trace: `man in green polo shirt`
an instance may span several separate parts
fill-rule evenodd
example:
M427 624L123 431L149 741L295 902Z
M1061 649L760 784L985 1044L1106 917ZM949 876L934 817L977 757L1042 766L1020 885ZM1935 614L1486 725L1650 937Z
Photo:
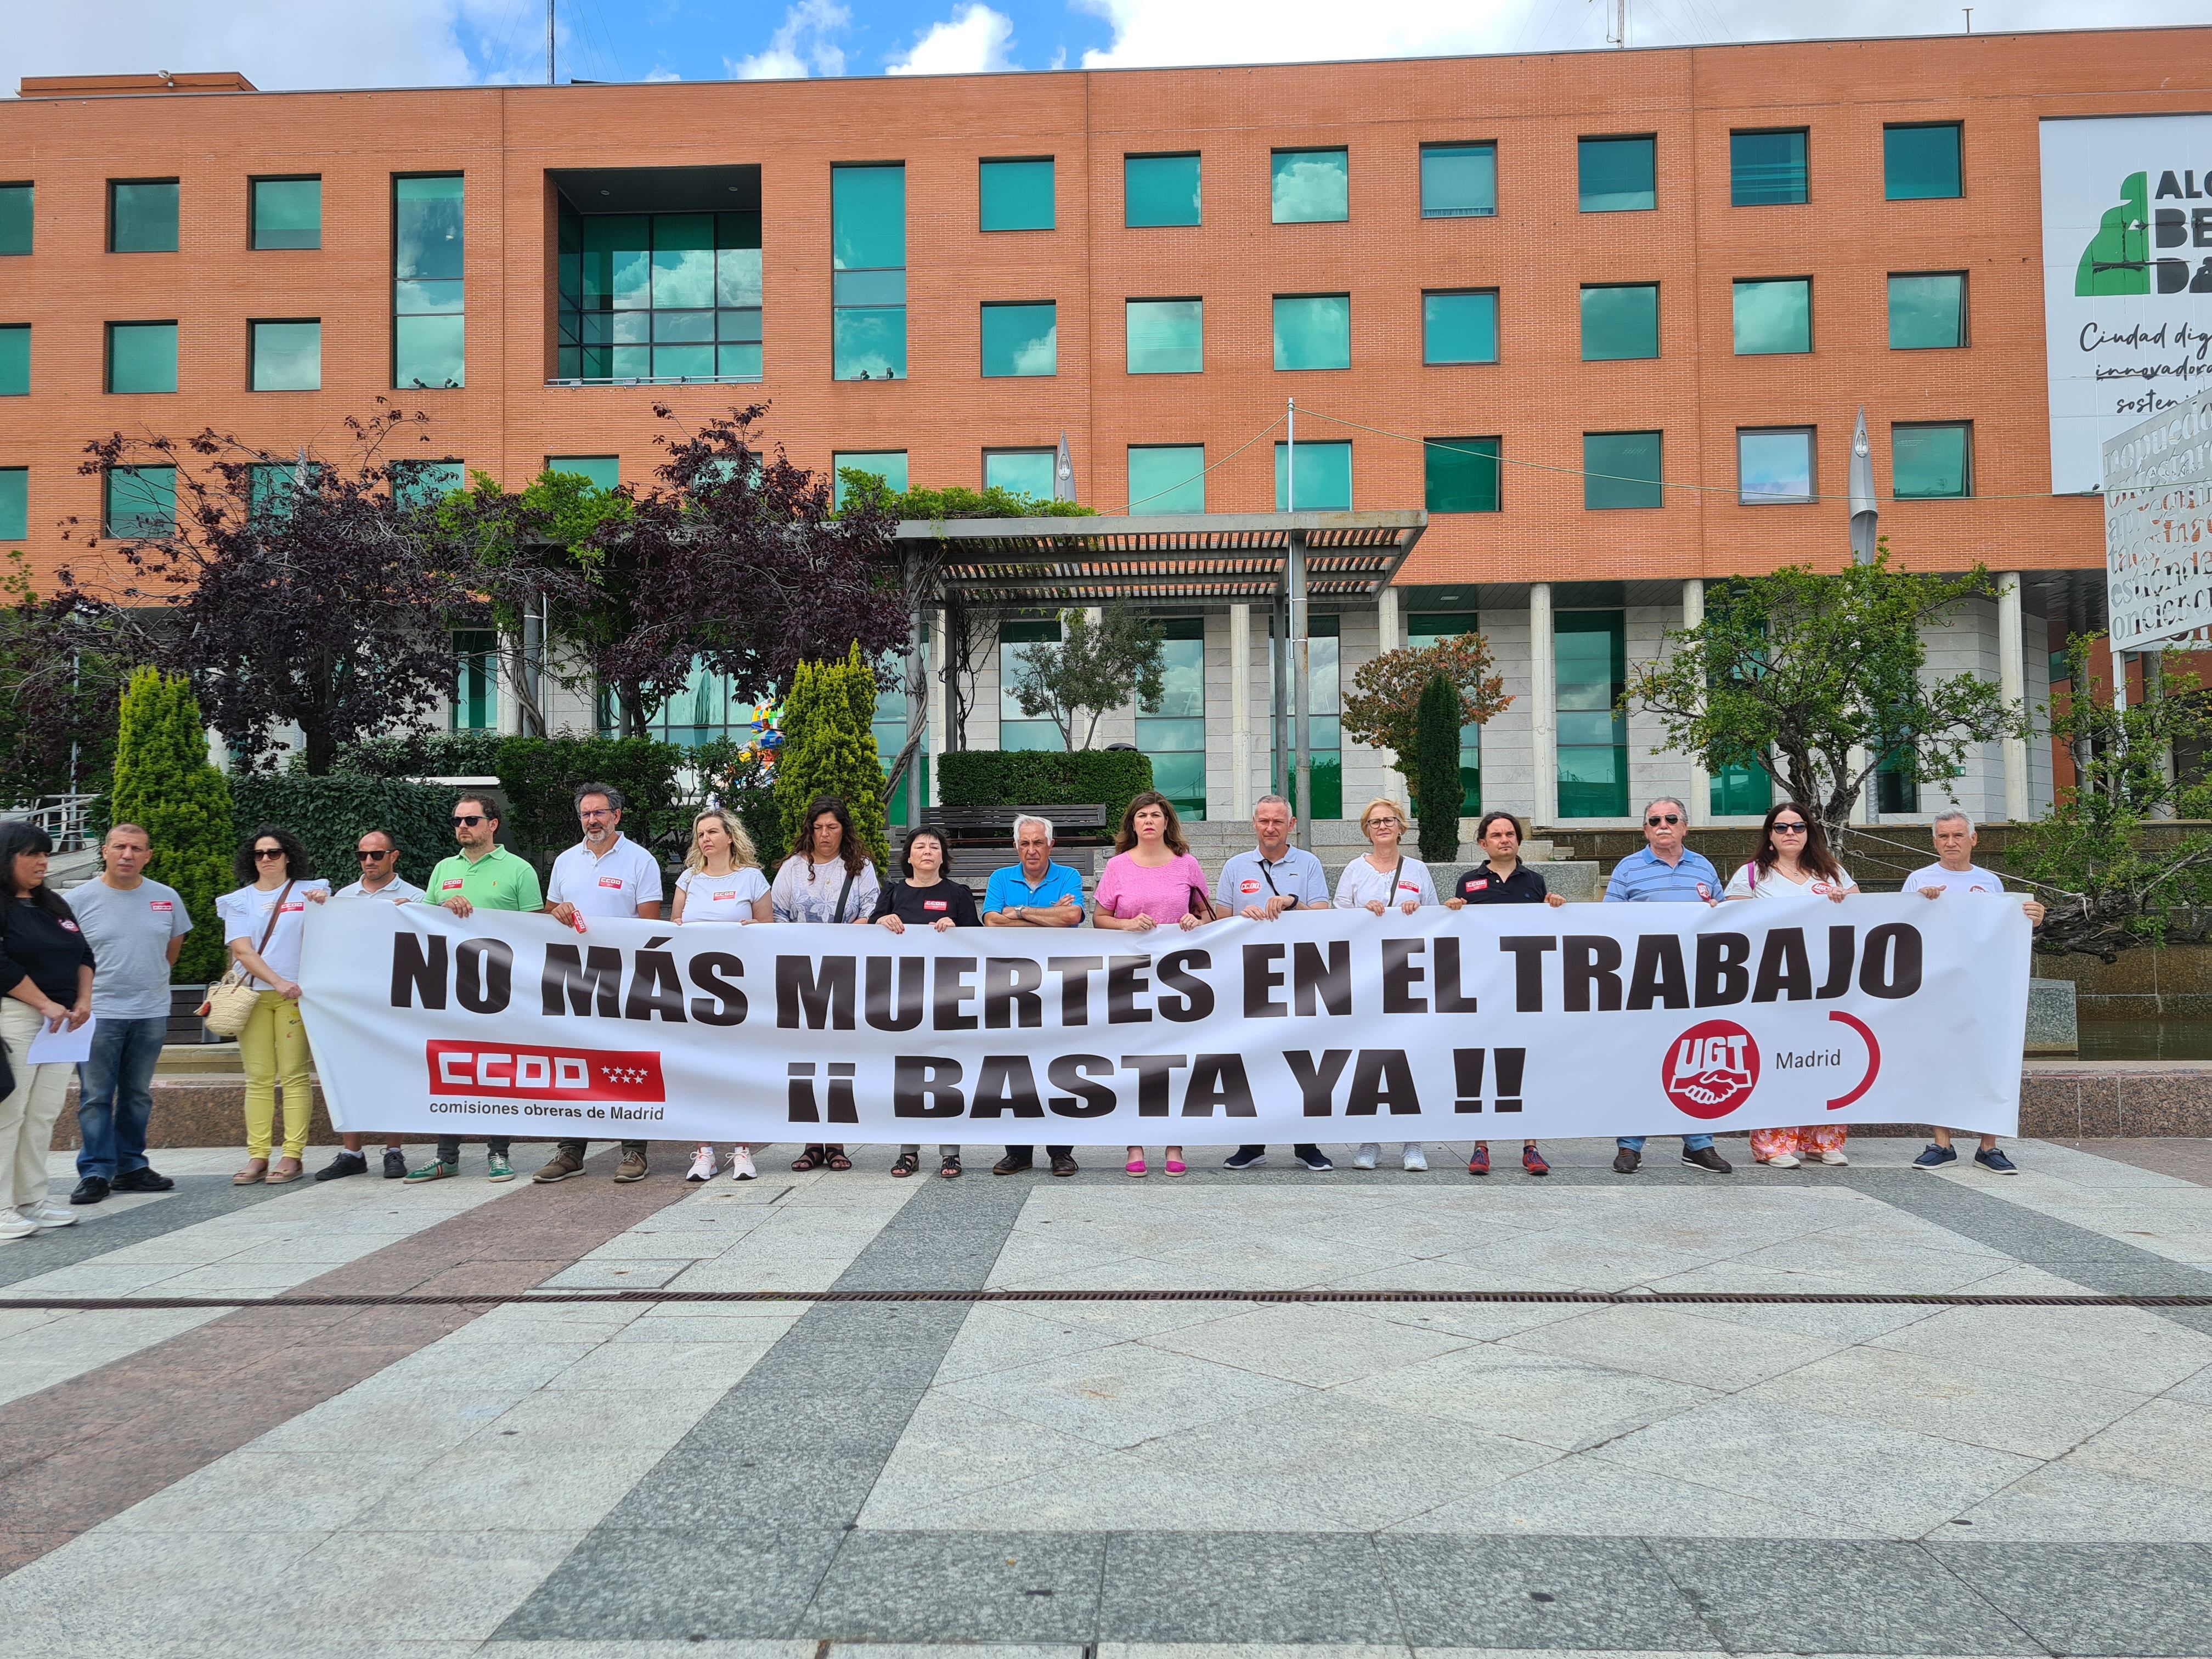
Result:
M459 851L441 861L430 874L422 902L441 905L464 920L478 908L535 913L544 908L539 879L529 862L495 844L499 818L492 803L478 796L464 795L454 803L452 819ZM457 1134L441 1138L434 1161L406 1176L410 1183L421 1183L458 1176L460 1141ZM497 1183L513 1180L509 1139L487 1137L489 1180Z

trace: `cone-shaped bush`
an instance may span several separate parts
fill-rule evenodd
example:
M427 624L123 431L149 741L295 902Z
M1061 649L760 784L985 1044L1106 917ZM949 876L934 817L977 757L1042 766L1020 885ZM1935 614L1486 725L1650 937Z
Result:
M799 663L780 720L784 743L776 763L775 793L787 846L796 851L805 847L806 809L820 795L836 795L844 800L859 841L880 872L889 866L884 772L871 726L878 693L874 678L856 642L844 662Z
M219 976L228 960L215 900L230 889L234 841L231 794L226 777L210 762L206 729L188 679L143 667L133 675L120 701L118 735L109 808L110 823L136 823L146 830L154 855L147 874L178 890L193 921L173 975L179 983L202 983Z
M1441 867L1456 860L1462 792L1460 768L1460 696L1450 679L1439 672L1425 684L1417 708L1417 809L1419 854L1425 863Z

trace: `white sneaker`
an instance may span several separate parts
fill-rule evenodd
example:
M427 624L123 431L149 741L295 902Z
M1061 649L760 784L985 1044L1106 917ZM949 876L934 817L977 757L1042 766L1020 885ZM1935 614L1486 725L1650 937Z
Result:
M1849 1165L1850 1159L1841 1149L1821 1152L1818 1156L1818 1161L1824 1165L1842 1167Z
M75 1224L81 1219L80 1213L73 1208L48 1202L41 1203L21 1212L24 1219L31 1221L38 1230L44 1231Z
M1782 1169L1793 1169L1800 1166L1801 1160L1795 1155L1784 1152L1756 1160L1770 1167Z
M744 1182L756 1179L757 1172L754 1162L748 1148L743 1146L735 1146L732 1149L730 1172L732 1181Z
M27 1218L13 1207L0 1207L0 1241L18 1239L30 1237L39 1230L39 1224L34 1220Z
M696 1155L685 1178L688 1182L706 1182L714 1178L719 1169L712 1145L702 1144L697 1148Z
M1380 1151L1379 1143L1362 1143L1354 1159L1354 1167L1362 1170L1374 1170L1376 1166Z
M1425 1171L1428 1168L1423 1147L1419 1143L1404 1143L1402 1168L1408 1171Z

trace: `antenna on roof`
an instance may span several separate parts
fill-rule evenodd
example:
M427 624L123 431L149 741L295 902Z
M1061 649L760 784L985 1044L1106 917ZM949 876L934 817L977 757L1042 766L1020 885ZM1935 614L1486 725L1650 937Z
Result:
M546 83L550 86L556 85L556 11L557 0L547 0L545 46L546 64Z
M1607 8L1607 43L1618 47L1626 47L1628 33L1627 0L1600 0Z

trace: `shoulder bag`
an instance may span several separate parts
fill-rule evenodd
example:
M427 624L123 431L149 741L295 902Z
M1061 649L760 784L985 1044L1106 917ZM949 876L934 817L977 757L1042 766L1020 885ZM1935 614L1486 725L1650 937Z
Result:
M260 989L250 970L240 961L235 960L214 985L197 1011L208 1030L221 1038L234 1038L244 1030L257 1003ZM283 912L283 906L295 883L288 881L271 912L268 926L256 948L257 955L265 949Z

